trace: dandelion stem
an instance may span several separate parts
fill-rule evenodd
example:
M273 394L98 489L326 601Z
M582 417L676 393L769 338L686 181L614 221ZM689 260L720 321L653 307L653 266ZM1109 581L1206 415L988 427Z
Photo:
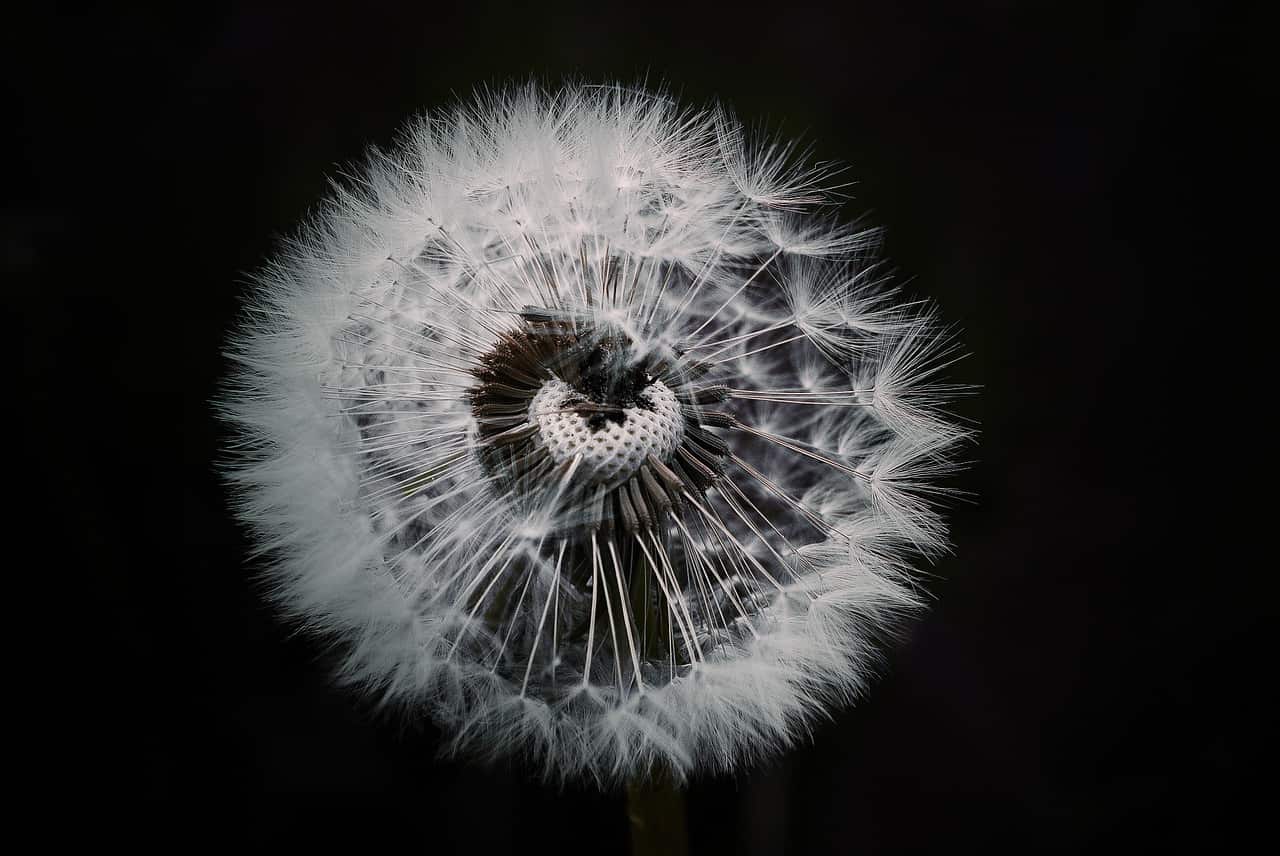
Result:
M685 798L666 771L655 771L651 777L632 779L627 785L627 809L631 832L631 856L651 856L656 853L665 856L686 856L688 849Z

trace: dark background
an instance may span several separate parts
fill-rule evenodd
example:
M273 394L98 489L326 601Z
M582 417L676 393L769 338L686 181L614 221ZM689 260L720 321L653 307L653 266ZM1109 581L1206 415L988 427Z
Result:
M434 732L385 721L329 685L323 654L274 620L251 587L252 564L210 464L220 439L207 402L223 369L219 350L251 272L367 144L388 145L408 115L467 97L479 84L578 75L590 81L665 82L693 104L719 97L744 116L813 140L815 157L846 162L857 182L845 212L888 226L886 249L912 292L935 299L972 351L956 378L984 388L962 411L982 423L977 464L958 481L977 498L953 513L955 554L934 568L936 604L890 654L887 673L865 701L817 728L811 742L766 768L696 782L688 793L693 852L865 853L982 848L1077 852L1125 846L1221 845L1235 833L1253 744L1231 689L1238 652L1263 645L1258 604L1224 604L1213 584L1186 585L1187 539L1169 512L1209 438L1175 442L1180 410L1161 385L1204 345L1193 338L1172 354L1160 340L1189 307L1183 284L1209 270L1198 192L1210 180L1200 143L1218 133L1207 71L1241 62L1243 22L1221 6L1178 3L852 3L831 11L791 3L760 7L632 4L615 7L435 5L267 8L236 2L162 15L53 6L29 33L12 33L6 86L17 99L17 163L5 195L6 277L23 302L25 400L53 423L24 429L67 439L57 461L34 463L53 495L56 546L85 548L75 568L91 613L72 664L76 699L63 730L74 751L65 772L97 804L217 808L215 830L237 829L268 814L291 823L293 805L341 803L333 828L408 830L426 852L507 852L553 842L553 852L620 852L627 843L622 797L543 789L515 770L436 760Z

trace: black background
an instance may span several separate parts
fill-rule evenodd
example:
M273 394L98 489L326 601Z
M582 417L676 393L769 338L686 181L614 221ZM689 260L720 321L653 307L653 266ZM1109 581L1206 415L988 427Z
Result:
M223 369L219 350L251 272L367 144L389 144L406 116L468 96L478 85L530 78L666 82L690 103L719 97L742 115L813 141L817 158L844 161L857 184L845 212L888 226L886 249L912 292L935 299L971 350L956 379L984 387L962 410L983 426L976 465L959 480L977 499L953 513L955 554L934 568L936 604L889 657L888 671L867 700L817 728L810 743L765 768L696 782L688 793L693 852L871 853L980 847L1038 852L1221 843L1233 834L1252 743L1230 698L1237 652L1262 645L1257 604L1223 608L1213 585L1184 585L1185 539L1168 514L1173 489L1194 478L1198 440L1171 456L1177 416L1157 378L1186 375L1158 340L1186 307L1182 283L1208 268L1196 191L1208 180L1198 149L1215 122L1205 71L1239 60L1232 13L1180 3L852 3L833 11L793 4L760 6L631 3L614 7L434 5L267 8L236 2L164 15L55 8L15 48L7 84L18 97L18 166L6 194L5 266L12 290L30 302L23 317L25 398L67 442L40 479L58 497L53 528L90 555L74 569L93 607L74 668L68 775L94 802L217 808L215 830L235 829L266 816L292 823L292 806L342 803L328 827L413 832L424 852L507 852L554 843L553 852L622 852L628 841L621 796L542 788L516 770L437 760L432 729L388 722L329 686L323 653L276 622L252 591L252 564L210 464L220 439L207 402Z

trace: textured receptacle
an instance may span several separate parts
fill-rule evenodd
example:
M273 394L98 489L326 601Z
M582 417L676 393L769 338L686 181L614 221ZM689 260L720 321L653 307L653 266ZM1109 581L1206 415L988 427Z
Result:
M598 415L609 406L587 400L564 381L552 380L544 383L530 405L530 421L538 427L538 439L556 463L569 462L580 455L581 477L593 483L614 486L631 478L650 455L667 462L683 437L683 416L675 394L660 380L646 385L635 405L619 408L603 418Z

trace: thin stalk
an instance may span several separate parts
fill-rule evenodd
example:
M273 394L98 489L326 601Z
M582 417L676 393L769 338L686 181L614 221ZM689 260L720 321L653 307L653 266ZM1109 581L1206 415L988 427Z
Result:
M631 780L627 787L627 808L631 832L631 856L687 856L689 851L684 794L665 771L656 771L651 777Z

